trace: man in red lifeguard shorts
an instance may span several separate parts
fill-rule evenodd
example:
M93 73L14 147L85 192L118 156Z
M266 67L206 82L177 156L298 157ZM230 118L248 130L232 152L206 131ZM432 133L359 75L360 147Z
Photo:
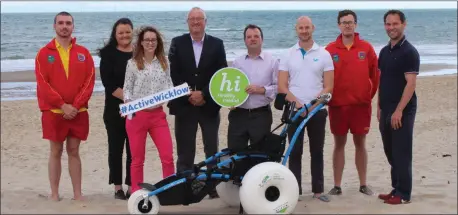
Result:
M333 133L335 142L333 157L334 185L329 194L334 195L338 195L342 194L341 184L345 160L345 147L347 139L347 134L349 130L353 135L353 139L355 146L355 161L357 170L359 175L360 185L359 192L372 196L373 193L366 183L367 161L367 152L365 146L365 139L370 127L371 119L371 102L376 93L379 83L379 73L377 56L371 44L360 38L359 34L355 32L357 17L353 11L349 10L343 10L338 13L337 22L341 32L335 41L330 43L326 48L330 53L334 63L334 86L333 95L329 105L329 116L331 132Z
M78 200L82 200L81 186L81 162L79 154L79 146L81 141L87 139L89 131L89 116L87 110L88 106L88 102L92 94L95 82L94 63L90 53L86 48L80 45L76 44L76 39L71 37L74 27L73 17L68 12L59 12L54 19L54 28L56 32L56 37L52 39L50 43L43 47L39 50L35 60L35 71L37 83L37 92L38 104L42 114L42 120L43 138L50 140L49 174L49 178L51 186L51 195L49 198L56 201L60 200L58 189L61 173L61 158L63 150L64 141L66 141L66 149L68 156L68 161L69 171L73 187L74 196L73 199Z

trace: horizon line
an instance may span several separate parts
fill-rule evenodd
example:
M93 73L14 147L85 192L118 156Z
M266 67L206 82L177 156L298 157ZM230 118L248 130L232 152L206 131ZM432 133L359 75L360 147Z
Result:
M230 12L237 11L235 12L246 11L338 11L343 9L320 9L316 8L316 9L310 8L312 9L255 9L257 10L249 9L230 9L220 10L210 9L204 10L207 12ZM186 12L189 10L130 10L100 11L73 11L67 10L67 12L76 13L105 13L128 12ZM61 11L35 11L23 12L11 11L9 12L0 12L0 14L36 14L53 13L57 13ZM406 9L399 9L405 11L412 10L456 10L456 8L404 8ZM392 8L360 8L351 10L357 11L372 10L372 11L377 10L388 10Z

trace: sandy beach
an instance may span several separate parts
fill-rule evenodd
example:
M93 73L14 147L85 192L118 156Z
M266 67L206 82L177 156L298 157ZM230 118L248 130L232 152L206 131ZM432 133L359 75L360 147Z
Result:
M66 214L127 213L127 201L113 200L113 186L108 185L107 137L102 118L104 100L104 96L94 96L90 102L90 138L80 146L83 168L83 192L87 199L84 203L71 201L72 189L67 167L67 156L64 149L60 188L63 198L62 202L50 202L39 195L48 195L49 187L47 167L49 148L48 141L42 139L40 113L35 100L1 102L1 109L1 209L2 213L55 213ZM354 147L351 141L347 143L346 154L346 164L343 179L343 196L331 197L331 203L324 203L311 198L310 174L308 142L304 144L303 169L303 184L304 194L295 210L295 214L314 213L338 214L343 213L355 214L360 213L457 213L457 76L451 76L419 77L417 87L419 106L416 120L413 153L413 183L412 204L393 206L383 204L376 196L366 196L358 192L359 181L354 161ZM369 157L368 172L368 183L376 193L384 193L390 190L389 166L385 157L376 118L374 101L374 109L371 129L367 139L367 148ZM161 213L188 213L211 214L238 213L238 208L227 208L219 199L211 200L206 199L200 203L188 206L171 206L161 207ZM148 136L145 169L145 182L154 183L161 178L160 161L153 143ZM333 185L332 160L333 141L328 125L324 151L325 167L325 189L326 193ZM34 75L30 71L19 73L2 73L2 81L33 81ZM228 109L221 109L220 148L226 148L227 120ZM201 137L199 129L196 162L201 161L204 157ZM280 111L274 110L274 126L278 126L281 115ZM170 128L173 134L173 116L168 116Z

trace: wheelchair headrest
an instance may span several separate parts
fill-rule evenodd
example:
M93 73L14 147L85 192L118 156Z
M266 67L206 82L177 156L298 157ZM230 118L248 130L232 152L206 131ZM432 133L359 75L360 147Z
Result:
M287 100L286 102L286 94L282 93L278 93L276 96L276 98L274 102L274 107L278 110L283 110L283 108L286 104Z

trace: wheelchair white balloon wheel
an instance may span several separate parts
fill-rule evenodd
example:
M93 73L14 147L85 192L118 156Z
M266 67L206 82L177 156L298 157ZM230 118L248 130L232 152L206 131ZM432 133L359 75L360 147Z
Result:
M158 214L160 207L160 203L157 196L149 196L148 201L147 208L142 208L144 201L144 197L142 196L151 192L145 189L139 189L132 194L128 200L128 210L130 214Z
M242 181L242 185L240 188L240 200L244 210L248 214L289 214L293 213L299 198L299 187L296 179L294 175L287 167L275 162L265 162L254 166L247 172Z
M239 192L240 186L233 184L233 180L229 180L228 182L222 182L217 185L216 189L219 196L222 202L226 204L227 206L232 207L239 207L240 205L240 201Z

